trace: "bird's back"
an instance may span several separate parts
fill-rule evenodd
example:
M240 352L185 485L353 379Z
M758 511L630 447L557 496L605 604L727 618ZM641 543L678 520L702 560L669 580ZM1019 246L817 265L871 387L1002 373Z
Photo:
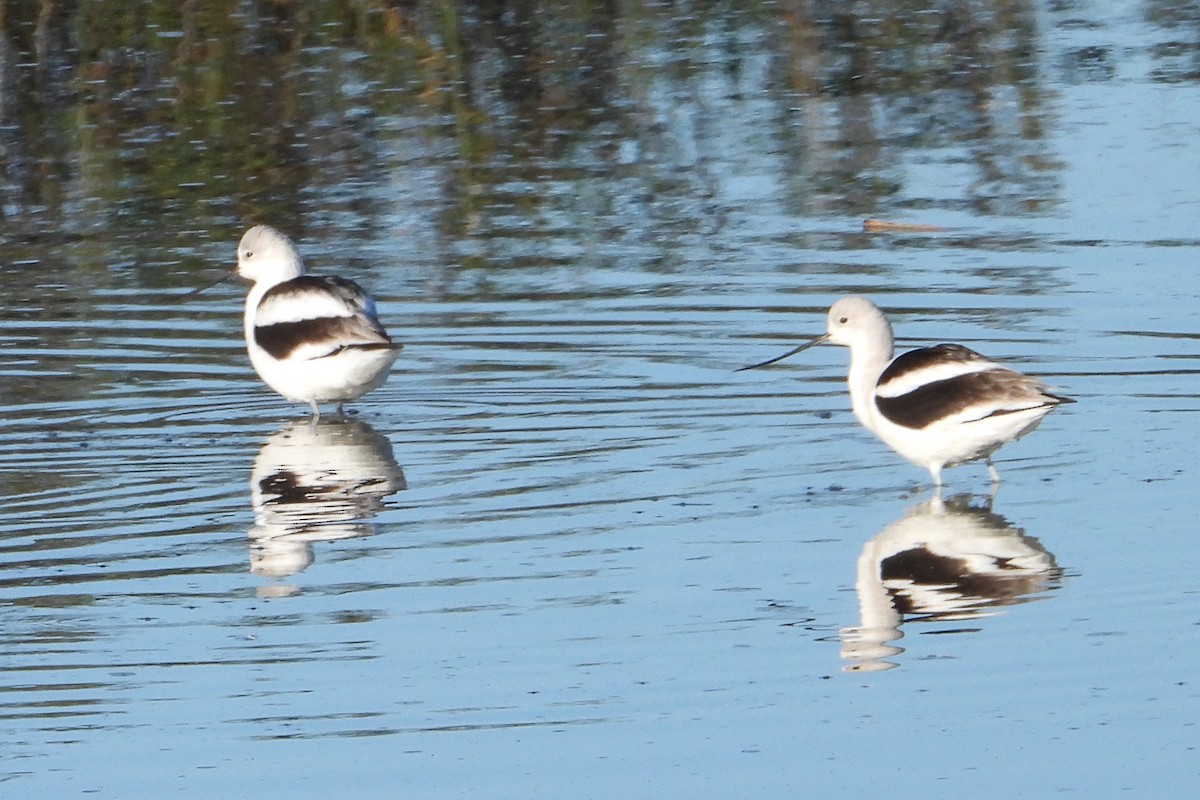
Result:
M255 343L275 359L312 359L326 357L347 348L384 349L401 349L391 339L378 320L374 303L354 281L336 276L300 276L273 286L260 299L255 311L252 335Z

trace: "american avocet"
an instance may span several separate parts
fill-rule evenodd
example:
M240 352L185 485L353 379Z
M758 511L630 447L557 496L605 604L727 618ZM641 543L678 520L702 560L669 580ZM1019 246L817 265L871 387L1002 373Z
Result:
M406 488L405 477L387 438L359 419L332 422L292 420L266 439L254 462L249 485L255 525L249 531L251 572L278 580L303 570L313 562L313 542L323 542L369 534L376 528L373 519L389 495Z
M1053 556L1036 540L990 509L990 501L973 505L968 494L944 500L938 495L917 505L865 543L857 561L855 587L860 609L860 624L838 630L846 671L876 671L898 666L890 658L904 651L892 643L904 637L902 627L906 621L934 622L972 620L992 615L1001 607L1034 600L1060 585L1063 573Z
M258 225L246 231L238 246L237 274L253 282L245 303L244 332L251 363L265 383L288 400L309 404L314 420L320 417L319 403L337 402L339 412L344 402L357 399L383 383L402 346L392 341L378 320L374 302L355 282L338 276L321 277L305 275L302 258L289 238L270 226Z
M1050 393L1049 388L1037 380L1004 367L961 345L941 344L908 352L893 359L894 342L892 328L884 313L867 298L852 296L839 299L828 312L827 332L778 357L742 369L762 368L823 342L849 346L851 353L848 383L854 413L859 422L904 458L928 469L936 486L942 486L941 469L984 458L993 482L1001 480L990 457L999 447L1032 431L1053 407L1073 400Z

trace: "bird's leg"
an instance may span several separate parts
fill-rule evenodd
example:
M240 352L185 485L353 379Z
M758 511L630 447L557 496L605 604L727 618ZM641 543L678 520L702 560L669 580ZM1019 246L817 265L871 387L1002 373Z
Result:
M989 456L986 460L992 481L990 486L990 490L984 507L990 512L1001 483L999 474Z
M983 506L987 511L991 511L997 494L1000 487L1000 483L992 483L990 491L985 501Z
M319 406L316 400L312 399L309 404L312 414L310 422L315 425L320 420L320 411Z

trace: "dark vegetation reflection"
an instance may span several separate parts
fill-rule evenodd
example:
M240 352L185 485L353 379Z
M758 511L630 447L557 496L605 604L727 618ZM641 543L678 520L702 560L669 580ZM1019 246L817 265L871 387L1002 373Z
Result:
M35 236L89 237L104 228L178 230L181 236L229 240L243 220L294 214L321 194L326 214L364 229L387 227L392 199L378 189L399 169L433 170L437 226L445 240L485 234L498 211L532 214L587 178L607 177L607 214L621 201L667 213L669 223L684 224L670 210L705 191L707 152L685 139L724 124L756 69L771 110L762 121L781 144L795 213L872 213L904 193L901 151L954 147L974 175L972 195L961 200L976 211L1038 211L1056 202L1056 165L1041 143L1044 93L1037 70L1035 4L967 2L940 6L798 2L623 4L610 0L575 2L343 2L27 2L6 4L0 29L2 204L9 246ZM673 124L672 109L686 113L694 135ZM328 218L306 220L313 228L334 223Z
M244 220L294 215L318 196L338 224L387 230L393 200L380 189L398 169L433 170L437 226L444 242L486 233L497 212L532 214L590 177L607 177L604 212L612 215L624 201L657 222L685 223L678 204L705 194L707 164L715 154L696 146L742 102L753 70L771 109L761 121L780 144L793 212L868 214L905 202L903 152L956 149L953 160L972 173L969 195L944 201L980 213L1042 213L1058 202L1057 161L1043 143L1045 77L1038 50L1037 2L895 3L786 2L631 4L597 0L570 3L388 0L195 2L24 0L0 8L0 201L6 250L37 237L76 239L114 228L135 241L139 229L176 230L182 238L229 240ZM1148 2L1145 19L1161 31L1152 77L1167 83L1200 79L1195 3ZM1097 42L1064 53L1058 66L1068 80L1109 80L1116 76L1111 45ZM1043 18L1070 24L1073 5L1068 2ZM315 218L305 223L317 229L335 220Z
M739 181L764 181L786 219L826 215L884 216L908 212L1049 214L1059 201L1059 162L1045 142L1045 70L1037 52L1038 4L969 2L938 6L812 2L625 4L613 0L474 2L351 1L96 2L25 0L0 7L0 288L3 316L0 403L77 398L114 377L72 356L86 339L74 325L109 324L114 310L102 307L104 292L194 288L198 270L230 267L233 245L249 222L277 223L293 237L336 248L339 270L358 275L365 265L422 263L423 298L489 295L501 270L620 263L649 271L676 270L681 246L741 249L747 226L730 224L746 206ZM956 185L937 198L915 189L911 171L932 165L955 177ZM24 356L63 360L61 374L40 376L20 366ZM1155 4L1166 41L1177 42L1185 23ZM1191 75L1177 45L1162 57L1173 81Z

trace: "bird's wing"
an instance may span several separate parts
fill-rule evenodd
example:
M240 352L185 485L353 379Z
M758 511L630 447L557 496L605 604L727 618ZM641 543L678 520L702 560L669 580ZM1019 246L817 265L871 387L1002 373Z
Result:
M350 347L399 349L400 345L394 344L377 319L374 303L354 281L338 277L302 276L274 286L265 293L256 310L254 334L256 343L276 359L320 359Z
M999 365L969 348L953 344L942 344L912 351L897 357L882 373L876 385L875 402L880 414L896 424L911 428L923 428L936 423L965 423L988 417L1054 405L1063 400L1048 393L1047 388L1037 380Z

